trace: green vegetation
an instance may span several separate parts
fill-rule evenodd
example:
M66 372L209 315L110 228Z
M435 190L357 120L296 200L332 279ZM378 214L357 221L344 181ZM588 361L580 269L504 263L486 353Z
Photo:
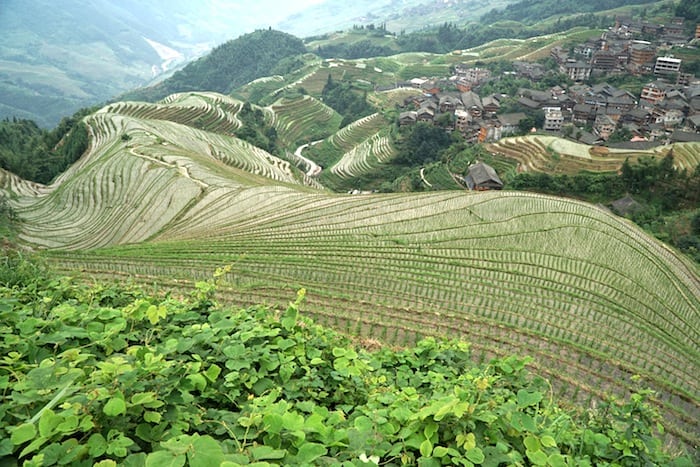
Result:
M7 241L14 240L18 229L18 219L15 211L9 203L4 192L0 191L0 240ZM1 245L4 251L5 246Z
M301 40L288 34L270 29L271 30L259 30L239 37L215 48L207 55L179 70L171 77L155 86L127 93L125 99L155 101L177 92L188 91L212 91L227 94L236 88L260 77L287 73L301 66L303 62L295 57L306 53L306 48Z
M357 85L347 81L341 82L334 81L330 73L322 92L322 99L324 103L332 108L344 117L339 126L344 127L353 122L371 114L374 113L374 109L367 101L367 92L357 89Z
M213 297L217 281L231 270L230 266L216 271L214 280L198 282L189 297L150 296L137 289L104 284L80 287L67 278L52 278L42 274L14 284L0 283L0 315L4 324L0 344L4 357L0 372L0 434L0 461L28 465L188 465L195 467L254 465L382 465L392 462L425 465L492 465L510 463L557 466L630 465L642 464L691 466L690 457L671 456L662 449L663 424L647 390L633 392L627 400L608 399L595 411L564 410L553 398L548 381L524 368L530 360L507 356L473 364L468 343L427 339L402 350L379 349L371 352L299 315L306 291L302 290L283 312L262 305L239 310L218 305ZM7 266L0 263L0 278L7 272Z
M88 277L131 278L182 294L193 279L206 279L217 266L234 263L231 272L220 277L221 298L240 307L258 303L283 303L298 288L307 287L306 313L319 322L351 334L407 346L427 336L449 336L471 340L474 359L486 361L515 353L534 357L529 366L552 381L554 394L583 406L598 404L610 393L622 397L635 389L632 376L639 373L659 396L650 400L662 413L673 439L696 444L698 401L697 310L700 306L696 267L626 221L585 203L528 193L468 193L456 190L419 194L336 195L306 187L319 184L276 157L226 133L195 128L239 128L240 102L216 94L180 93L154 105L127 102L110 105L84 120L92 137L90 150L51 186L38 191L10 176L2 180L9 205L23 221L16 237L19 245L46 250L40 255L54 267L72 275L81 270ZM312 97L297 95L262 110L277 131L280 148L317 131L338 154L336 174L327 166L324 170L349 185L371 179L376 170L365 172L362 160L391 172L400 166L372 159L384 137L381 115L370 116L339 131L340 115ZM449 184L448 172L458 173L483 152L460 146L459 141L446 147L433 163L399 168L422 173L429 183ZM694 161L691 146L673 146L677 163ZM546 154L564 154L570 149L555 140L543 139Z
M554 16L568 15L576 13L594 13L606 10L612 6L610 1L602 0L592 0L584 3L571 0L547 0L534 3L531 1L526 0L511 4L502 9L495 9L488 13L482 16L481 20L486 24L495 23L502 21L517 21L526 24L535 24L541 21ZM655 0L615 0L614 6L619 7L630 5L650 4L655 2Z
M277 132L275 128L267 123L262 109L258 108L253 109L249 103L244 103L237 116L242 123L241 127L235 132L236 137L246 141L253 145L273 154L279 151L277 144Z
M6 119L0 122L0 168L8 170L25 179L46 184L50 182L59 174L63 172L87 151L89 139L87 126L80 120L96 109L82 109L70 118L64 118L54 130L49 131L41 129L32 121L28 120Z

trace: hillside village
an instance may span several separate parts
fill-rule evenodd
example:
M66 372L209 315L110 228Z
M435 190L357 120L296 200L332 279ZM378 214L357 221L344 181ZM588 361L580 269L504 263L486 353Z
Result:
M553 47L546 63L518 61L512 64L513 71L495 73L484 66L457 65L449 78L415 78L399 85L422 89L423 95L406 99L399 115L399 124L403 126L423 122L430 122L461 133L468 142L496 141L506 136L538 131L566 137L590 145L607 145L638 149L671 142L700 141L700 79L687 69L695 69L674 56L674 49L695 50L700 39L700 23L696 28L694 36L687 36L683 18L673 18L669 24L657 24L617 16L615 24L597 38L574 45L567 50L560 46ZM509 76L529 80L537 89L522 87L513 95L498 93L485 94L482 89ZM622 75L648 79L638 95L605 82L607 77L618 77ZM547 78L551 82L552 71L558 72L561 82L551 86L537 85Z

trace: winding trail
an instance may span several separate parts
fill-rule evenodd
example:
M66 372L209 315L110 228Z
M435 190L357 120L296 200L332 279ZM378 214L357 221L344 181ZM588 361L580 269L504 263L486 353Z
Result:
M310 177L315 177L319 176L322 171L322 167L313 161L307 158L302 155L302 151L311 145L316 145L324 140L318 140L310 143L305 144L298 147L294 153L294 156L302 161L308 167L306 175Z
M420 175L421 179L428 187L432 187L433 185L429 182L427 180L424 175L425 168L423 166L420 170Z
M129 150L130 154L140 158L145 159L149 161L160 165L170 169L175 169L183 176L191 180L195 183L201 187L205 189L209 188L209 185L201 180L192 177L187 167L186 166L177 164L177 162L171 163L166 162L147 155L136 152L135 148L132 146Z

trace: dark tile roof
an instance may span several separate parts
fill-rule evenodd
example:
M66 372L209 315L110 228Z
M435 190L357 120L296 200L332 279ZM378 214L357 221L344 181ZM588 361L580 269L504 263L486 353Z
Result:
M493 168L485 163L479 162L471 165L469 168L469 174L464 178L470 189L474 189L475 187L486 186L497 186L502 187L503 183Z

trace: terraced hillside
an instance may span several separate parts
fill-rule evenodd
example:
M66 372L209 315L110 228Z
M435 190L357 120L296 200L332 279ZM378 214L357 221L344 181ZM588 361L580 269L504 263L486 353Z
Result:
M462 191L356 196L332 194L303 187L289 165L236 139L160 119L126 116L104 110L87 119L92 135L91 151L50 187L17 193L12 203L25 223L19 239L37 249L58 269L91 277L135 279L180 291L224 265L234 265L223 285L220 298L238 304L288 302L299 287L307 287L305 313L334 328L391 343L408 344L423 336L459 336L471 342L476 359L514 353L533 356L536 370L552 379L555 390L575 403L593 404L605 393L624 395L637 384L632 376L639 373L655 391L669 431L694 446L699 442L700 422L700 284L697 267L631 224L592 205L548 196L510 192L471 193Z
M18 214L27 223L19 238L30 247L84 249L114 244L144 241L153 236L191 209L198 199L207 199L213 193L232 192L246 185L275 182L295 184L303 183L303 176L286 162L246 142L224 134L207 132L167 120L174 116L186 117L177 105L164 104L154 107L127 103L108 106L86 119L91 136L91 146L87 154L48 187L24 182L10 175L4 177L3 188L14 196L13 204ZM198 113L198 108L185 107L189 112ZM112 113L124 109L127 115ZM141 117L127 116L144 112Z
M343 179L353 178L369 172L376 168L395 154L395 150L388 134L388 124L385 118L379 113L375 113L366 117L362 118L339 130L330 136L309 147L306 153L309 158L330 168L325 172L323 179L328 182L327 174Z
M677 143L671 146L660 146L650 150L630 150L592 147L582 144L551 136L541 135L528 135L518 137L506 138L485 146L491 153L505 156L517 160L519 164L518 171L535 171L553 173L576 173L582 170L597 172L616 171L620 169L624 160L629 159L632 163L642 157L665 157L672 149L675 167L680 170L685 169L692 171L700 162L700 143Z
M142 119L166 120L190 126L204 130L228 134L232 134L241 124L236 115L242 106L242 102L238 101L217 93L199 93L179 93L171 95L157 104L137 102L123 102L110 105L102 109L101 112L115 113Z
M306 142L321 139L337 131L342 118L338 113L315 98L308 96L302 96L294 99L282 98L271 106L264 108L271 124L276 129L283 146L290 147Z

